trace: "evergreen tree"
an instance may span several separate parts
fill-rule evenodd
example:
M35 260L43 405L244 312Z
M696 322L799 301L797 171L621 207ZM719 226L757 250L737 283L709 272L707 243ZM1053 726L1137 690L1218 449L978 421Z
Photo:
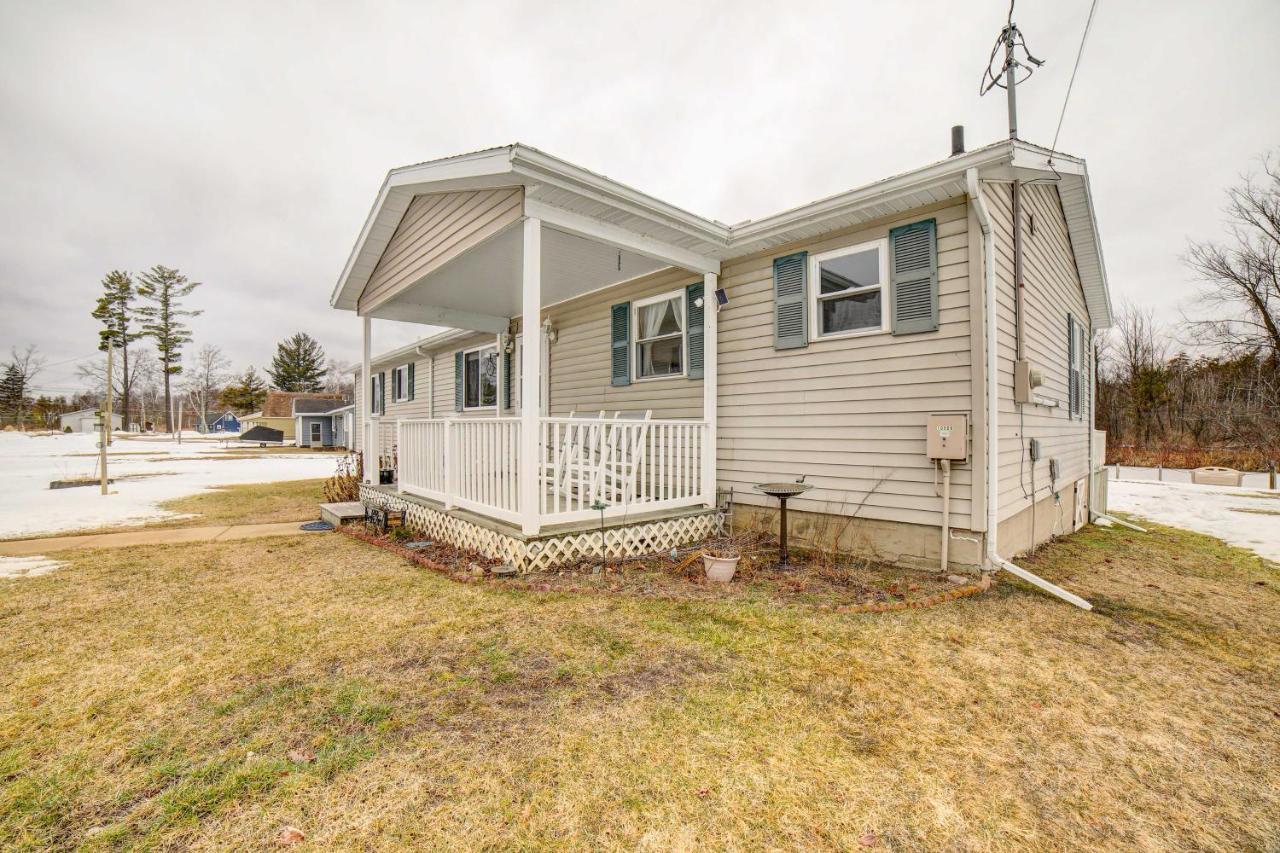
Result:
M0 412L7 417L11 417L16 424L18 420L20 411L24 408L25 396L25 381L17 365L10 363L5 366L3 376L0 380Z
M240 414L244 414L256 411L263 405L267 394L267 388L253 366L249 366L239 377L224 389L220 397L220 404Z
M139 308L137 314L143 320L142 333L155 340L163 379L166 424L169 432L173 432L172 414L171 377L182 372L181 353L182 347L191 341L190 330L182 318L198 316L202 311L182 309L180 300L189 295L201 283L190 281L177 270L158 265L147 272L140 274L136 294L147 302Z
M127 428L129 422L130 400L134 374L130 371L129 344L143 336L142 332L131 329L135 314L133 304L136 294L132 276L127 272L112 270L102 281L102 292L91 315L104 325L99 332L99 349L104 351L113 346L120 350L121 362L121 381L120 386L122 401L123 421Z
M281 391L300 392L319 392L322 388L325 375L325 354L319 343L305 333L298 333L277 344L277 352L268 371L273 387Z

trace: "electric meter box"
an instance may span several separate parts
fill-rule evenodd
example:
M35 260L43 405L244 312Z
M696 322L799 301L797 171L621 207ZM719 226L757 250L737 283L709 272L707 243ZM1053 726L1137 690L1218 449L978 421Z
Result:
M935 460L955 460L962 461L967 459L968 443L968 416L964 414L929 414L927 425L927 453L929 458Z

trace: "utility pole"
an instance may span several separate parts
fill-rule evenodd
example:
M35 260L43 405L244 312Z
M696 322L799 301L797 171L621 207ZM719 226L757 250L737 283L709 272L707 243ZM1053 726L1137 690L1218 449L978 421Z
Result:
M111 431L111 410L112 402L111 395L113 360L113 346L109 345L107 351L107 371L106 402L105 409L100 412L101 418L101 430L99 448L100 487L102 495L107 495L109 491L108 462L108 448Z
M106 442L108 446L113 442L112 430L113 422L112 418L113 408L113 360L114 344L109 344L107 352L106 387Z
M1014 57L1014 51L1016 27L1010 22L1004 31L1005 53L1005 86L1007 90L1007 104L1009 128L1009 137L1012 141L1017 139L1017 115L1015 70L1018 64Z

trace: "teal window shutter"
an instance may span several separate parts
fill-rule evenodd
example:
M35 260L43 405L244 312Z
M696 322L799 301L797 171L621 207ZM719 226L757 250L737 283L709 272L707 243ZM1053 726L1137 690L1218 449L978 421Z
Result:
M513 360L512 353L504 346L502 355L503 361L503 407L509 409L512 404L512 368Z
M773 259L775 307L774 347L778 350L806 347L808 342L807 333L807 280L808 258L807 251Z
M890 230L890 269L892 334L901 335L935 331L939 325L939 296L936 221L931 219Z
M464 399L464 356L462 351L457 351L455 355L454 398L454 407L455 411L462 411Z
M616 386L625 386L630 384L630 345L629 336L630 302L625 302L611 306L611 385Z
M1068 374L1067 378L1069 402L1069 417L1074 419L1080 412L1079 386L1080 382L1077 358L1077 343L1076 322L1074 316L1068 312L1067 318L1068 338Z
M703 379L704 371L704 319L705 300L702 300L705 285L701 282L686 286L686 327L688 354L688 379ZM703 301L704 305L697 305L698 301Z
M407 370L407 396L409 401L415 400L415 362L409 362Z

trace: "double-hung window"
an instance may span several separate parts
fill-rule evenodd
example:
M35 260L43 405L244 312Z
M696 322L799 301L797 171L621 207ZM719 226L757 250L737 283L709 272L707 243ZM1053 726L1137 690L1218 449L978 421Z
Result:
M686 319L685 291L681 290L633 302L631 325L634 344L634 376L635 380L681 376L686 372Z
M888 279L888 248L886 240L878 240L811 256L810 276L818 285L810 288L815 338L877 333L888 329L888 302L885 285Z
M463 404L464 409L475 409L492 408L497 404L498 386L498 352L496 346L488 346L465 352L463 358L464 391Z
M409 367L407 364L395 368L392 372L392 382L393 400L396 402L402 402L410 399L409 378Z

